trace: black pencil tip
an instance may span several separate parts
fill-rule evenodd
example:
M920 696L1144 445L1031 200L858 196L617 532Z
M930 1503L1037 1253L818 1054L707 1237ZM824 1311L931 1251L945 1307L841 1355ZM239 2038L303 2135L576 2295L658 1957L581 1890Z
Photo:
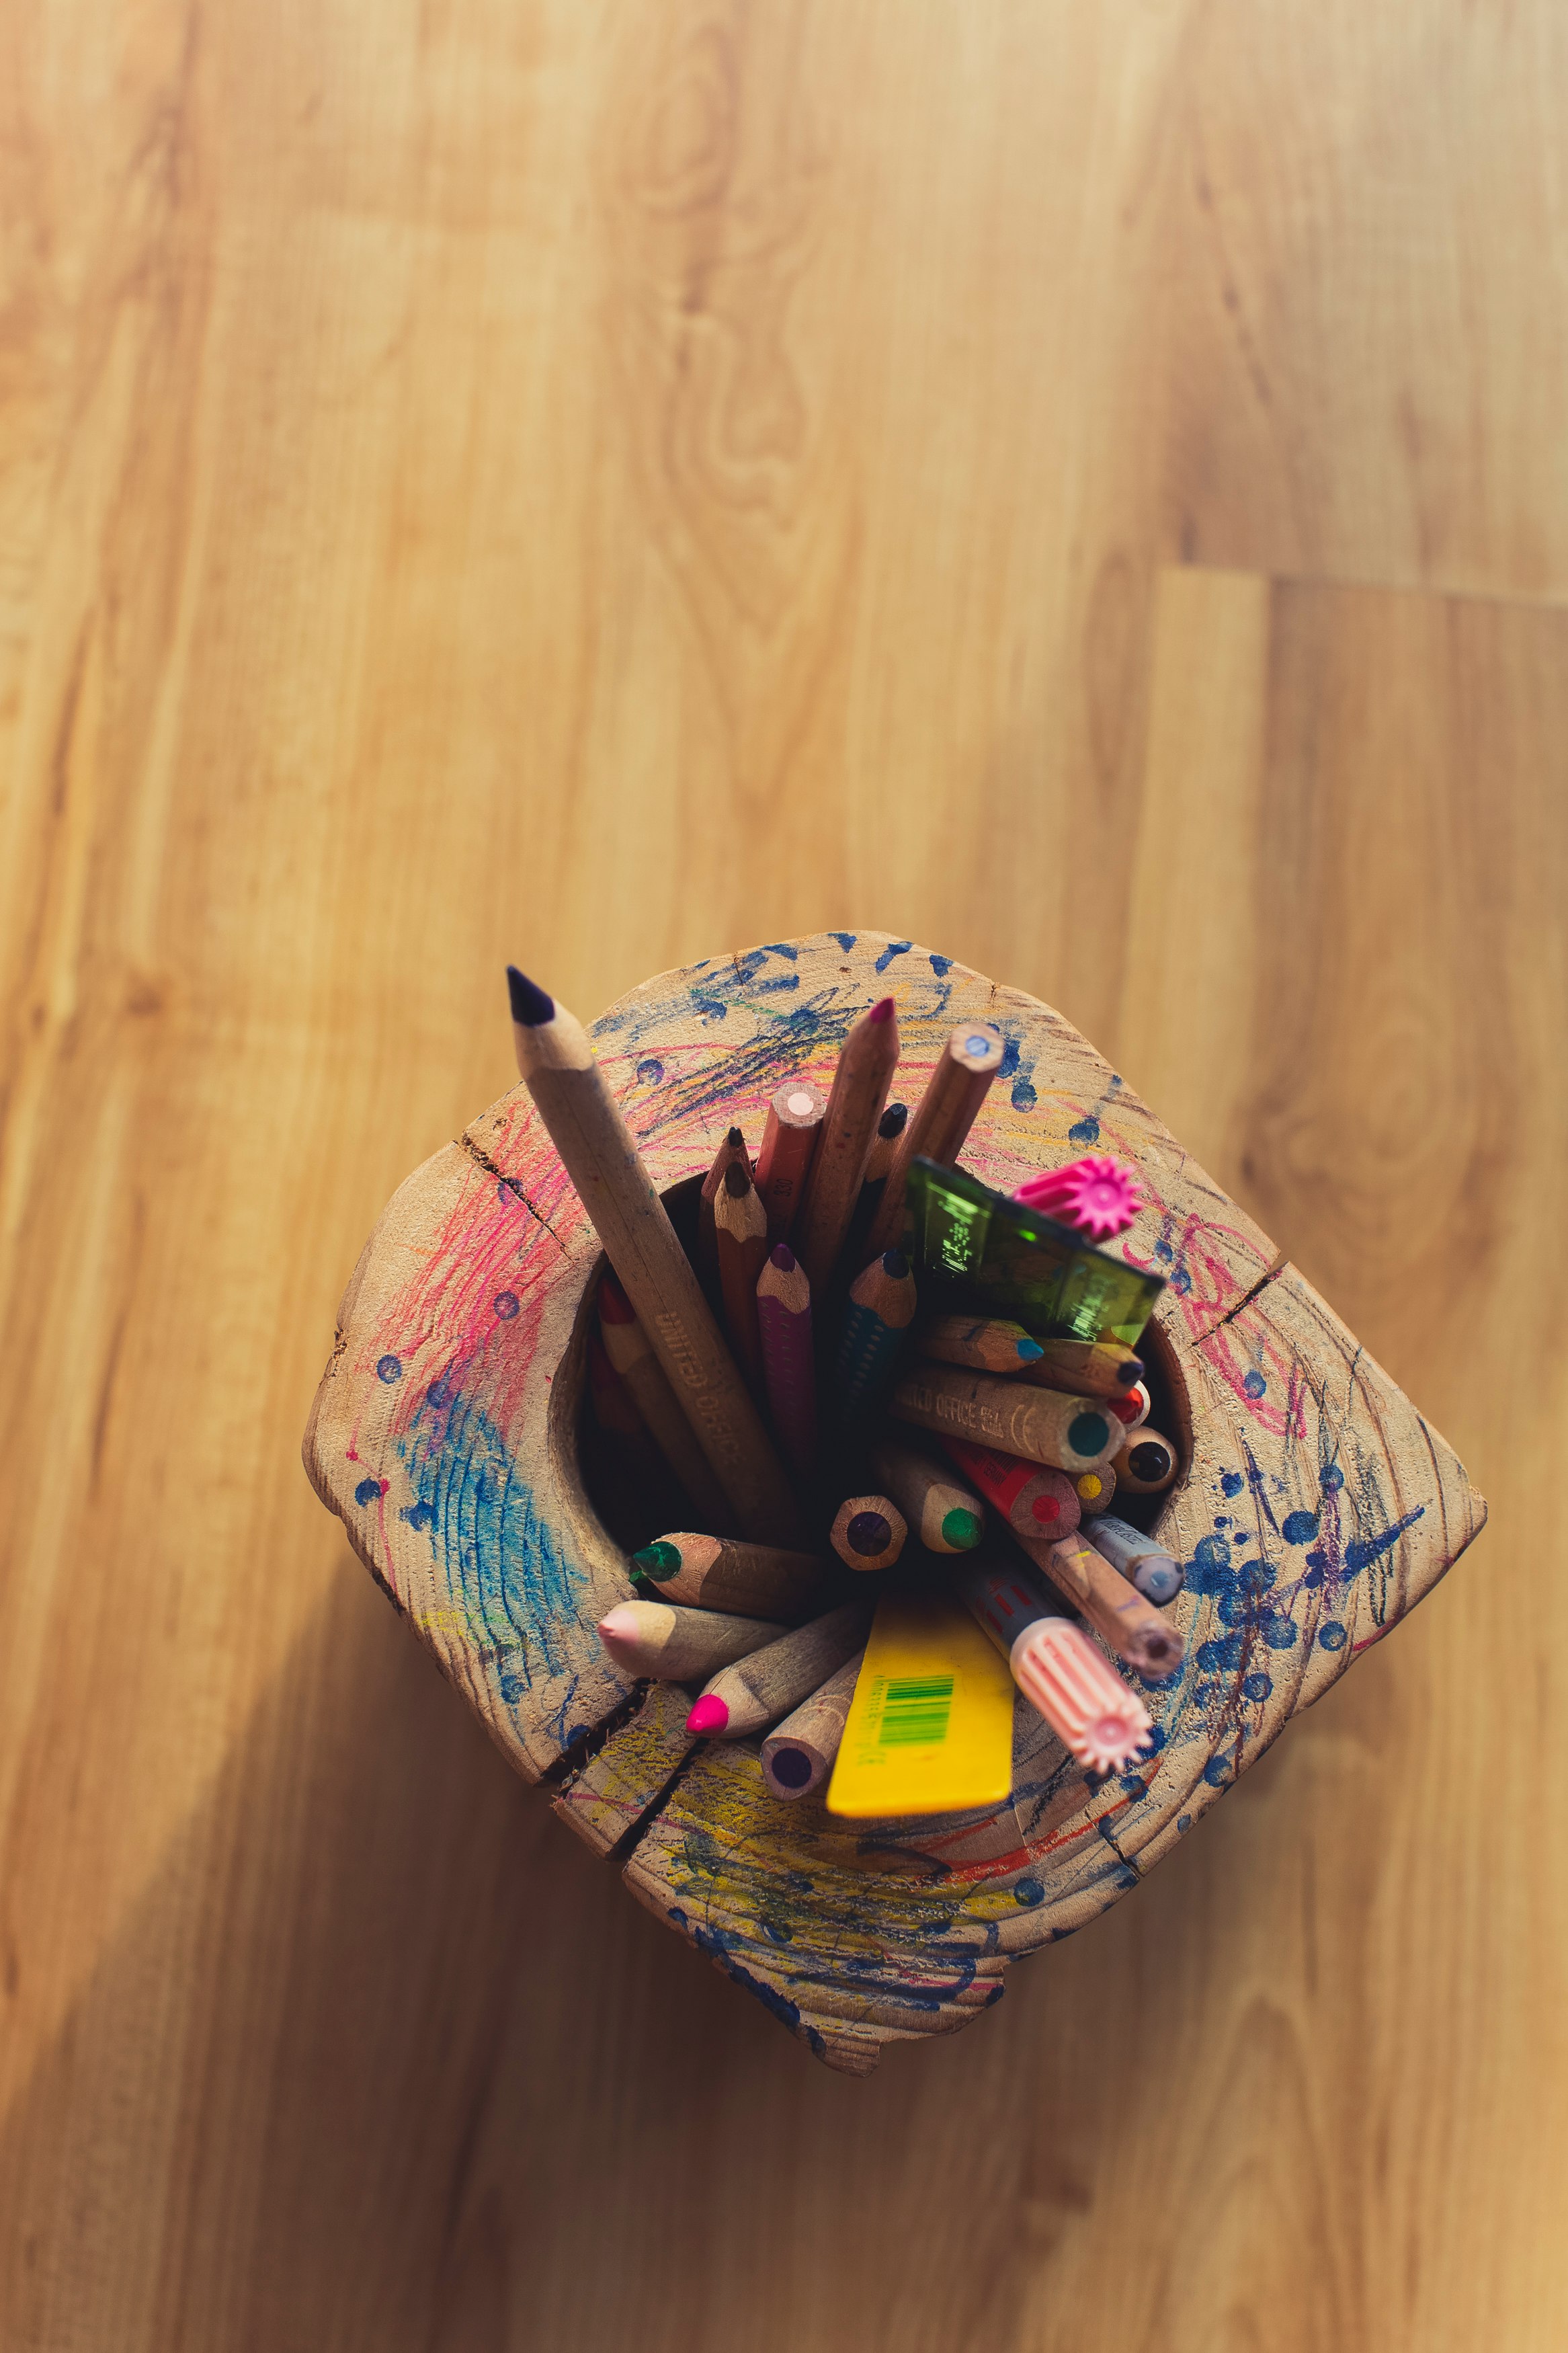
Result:
M882 1261L884 1271L893 1278L901 1278L910 1272L910 1261L905 1252L900 1248L894 1248L884 1253Z
M507 971L511 1016L514 1022L521 1026L537 1027L552 1019L555 1011L554 1001L514 965L508 965Z
M732 1151L743 1148L743 1134L742 1129L738 1125L731 1127L726 1135L726 1144Z
M889 1105L879 1122L879 1135L886 1141L902 1133L907 1123L908 1112L907 1106L900 1102Z

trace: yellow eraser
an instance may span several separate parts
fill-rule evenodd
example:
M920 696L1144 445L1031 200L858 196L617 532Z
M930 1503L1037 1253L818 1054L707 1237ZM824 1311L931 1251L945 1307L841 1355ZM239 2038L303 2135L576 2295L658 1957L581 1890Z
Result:
M1008 1666L965 1608L941 1597L880 1598L826 1800L830 1814L859 1819L944 1812L999 1802L1011 1788L1014 1686Z

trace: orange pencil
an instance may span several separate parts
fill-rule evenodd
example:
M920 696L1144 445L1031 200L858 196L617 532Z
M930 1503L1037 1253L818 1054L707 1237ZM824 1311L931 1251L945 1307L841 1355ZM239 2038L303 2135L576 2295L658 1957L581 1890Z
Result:
M818 1088L804 1081L793 1081L779 1088L771 1099L763 1143L756 1164L755 1183L766 1214L770 1244L785 1240L801 1200L819 1136L827 1103Z
M910 1166L916 1155L952 1166L1001 1067L1006 1047L1000 1030L988 1022L960 1022L950 1034L921 1100L897 1142L882 1194L864 1247L868 1258L898 1244L903 1237L905 1188Z
M750 1176L751 1168L741 1127L731 1125L720 1146L701 1186L697 1234L697 1271L713 1306L717 1307L721 1294L714 1202L730 1166L738 1163L745 1166Z
M761 1199L744 1164L737 1159L728 1167L714 1201L717 1250L725 1325L737 1359L753 1388L760 1388L763 1375L756 1286L768 1255L767 1221Z
M874 1132L882 1113L898 1061L900 1040L893 998L882 997L851 1027L841 1052L797 1224L795 1249L818 1302L823 1299L848 1229Z

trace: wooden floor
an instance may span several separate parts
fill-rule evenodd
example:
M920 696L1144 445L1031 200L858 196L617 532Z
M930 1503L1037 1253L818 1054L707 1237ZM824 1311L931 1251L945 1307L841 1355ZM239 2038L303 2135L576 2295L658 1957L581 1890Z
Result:
M0 26L0 946L4 965L0 1712L0 2345L18 2353L1558 2353L1568 2337L1564 1540L1561 1463L1568 936L1568 16L1560 0L17 0ZM1061 1006L1250 1208L1458 1449L1494 1514L1477 1550L1112 1915L1015 1972L999 2011L860 2083L833 2078L653 1922L518 1782L374 1591L300 1473L297 1446L342 1283L393 1186L512 1079L500 965L512 953L584 1016L662 966L833 923L908 933Z

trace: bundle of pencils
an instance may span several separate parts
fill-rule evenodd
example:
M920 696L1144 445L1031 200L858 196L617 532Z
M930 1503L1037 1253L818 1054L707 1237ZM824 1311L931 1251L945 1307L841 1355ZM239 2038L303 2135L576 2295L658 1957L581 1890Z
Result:
M628 1492L641 1495L648 1537L629 1553L632 1592L598 1627L605 1647L631 1675L699 1685L687 1723L693 1738L762 1739L761 1772L775 1797L795 1801L825 1787L830 1812L886 1819L999 1801L1011 1786L1016 1690L1091 1774L1122 1767L1148 1739L1152 1723L1130 1677L1163 1680L1181 1664L1182 1641L1160 1609L1181 1590L1181 1566L1153 1537L1108 1506L1142 1512L1177 1476L1178 1449L1147 1425L1154 1402L1135 1340L1160 1286L1096 1246L1123 1229L1140 1208L1131 1173L1104 1155L1045 1172L1007 1201L956 1166L1006 1051L1001 1029L982 1020L956 1025L914 1105L888 1103L900 1056L895 998L876 1001L848 1029L827 1097L803 1076L775 1092L754 1162L741 1125L728 1122L701 1184L689 1250L681 1242L575 1018L513 968L508 976L519 1067L610 1262L598 1285L589 1392L599 1462L616 1463L623 1525ZM685 1498L691 1528L660 1527L671 1493Z

